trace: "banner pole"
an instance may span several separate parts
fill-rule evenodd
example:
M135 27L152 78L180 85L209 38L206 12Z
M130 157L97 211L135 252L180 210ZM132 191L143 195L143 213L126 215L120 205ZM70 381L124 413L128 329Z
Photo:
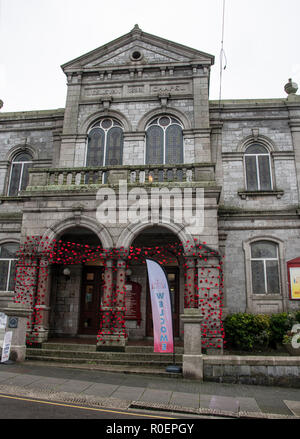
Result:
M171 295L170 291L169 282L166 270L165 270L163 266L162 268L165 274L167 281L169 294L171 305L172 328L173 338L173 365L168 366L166 367L166 371L172 373L180 373L182 372L182 368L180 366L176 366L175 353L175 341L174 322L174 315L173 311L174 297L172 296Z

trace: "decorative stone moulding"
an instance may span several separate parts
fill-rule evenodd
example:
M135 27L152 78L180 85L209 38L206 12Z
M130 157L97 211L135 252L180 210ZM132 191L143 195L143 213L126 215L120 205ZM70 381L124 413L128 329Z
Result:
M268 190L262 191L248 191L240 190L242 191L238 191L238 195L244 200L248 200L250 196L250 198L252 198L266 196L276 196L278 200L279 199L284 195L284 191L282 190L272 190L266 191Z
M109 109L112 101L113 100L112 96L108 95L104 97L103 96L100 100L100 103L103 107L103 109Z
M296 93L298 89L298 84L294 82L293 83L291 78L289 78L289 82L285 85L284 89L287 94L296 94Z

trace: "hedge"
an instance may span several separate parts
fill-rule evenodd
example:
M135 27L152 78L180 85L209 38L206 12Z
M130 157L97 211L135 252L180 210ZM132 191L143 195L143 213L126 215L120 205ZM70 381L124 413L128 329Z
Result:
M280 313L268 315L262 314L238 313L228 315L224 320L225 340L228 347L241 350L248 351L265 348L276 348L276 343L282 343L283 337L292 327L294 323L300 323L300 311L293 313Z

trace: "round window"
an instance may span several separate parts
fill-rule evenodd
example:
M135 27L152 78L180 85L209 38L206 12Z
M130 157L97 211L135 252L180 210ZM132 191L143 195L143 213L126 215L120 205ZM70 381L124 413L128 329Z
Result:
M104 119L101 124L102 126L102 128L107 129L111 127L112 123L113 122L109 119Z
M131 59L134 61L140 61L138 60L142 59L142 53L138 50L134 50L131 54Z
M159 120L159 124L165 127L165 126L169 125L170 121L169 117L161 117Z

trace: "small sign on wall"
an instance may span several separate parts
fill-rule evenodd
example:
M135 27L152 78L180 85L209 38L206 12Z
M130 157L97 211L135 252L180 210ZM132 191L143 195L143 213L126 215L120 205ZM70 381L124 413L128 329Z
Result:
M137 320L137 326L139 327L141 323L141 303L140 305L141 297L141 286L138 282L127 281L125 287L126 291L125 300L126 311L125 312L125 320Z
M300 300L300 258L297 258L290 261L289 260L287 264L288 274L288 279L289 285L290 299L295 300Z
M3 344L1 361L2 363L8 361L9 359L11 344L13 332L11 331L7 332L6 331Z
M8 328L14 329L18 327L18 317L9 317L8 324Z
M7 320L7 316L6 314L1 312L0 315L0 329L4 329L6 328Z

